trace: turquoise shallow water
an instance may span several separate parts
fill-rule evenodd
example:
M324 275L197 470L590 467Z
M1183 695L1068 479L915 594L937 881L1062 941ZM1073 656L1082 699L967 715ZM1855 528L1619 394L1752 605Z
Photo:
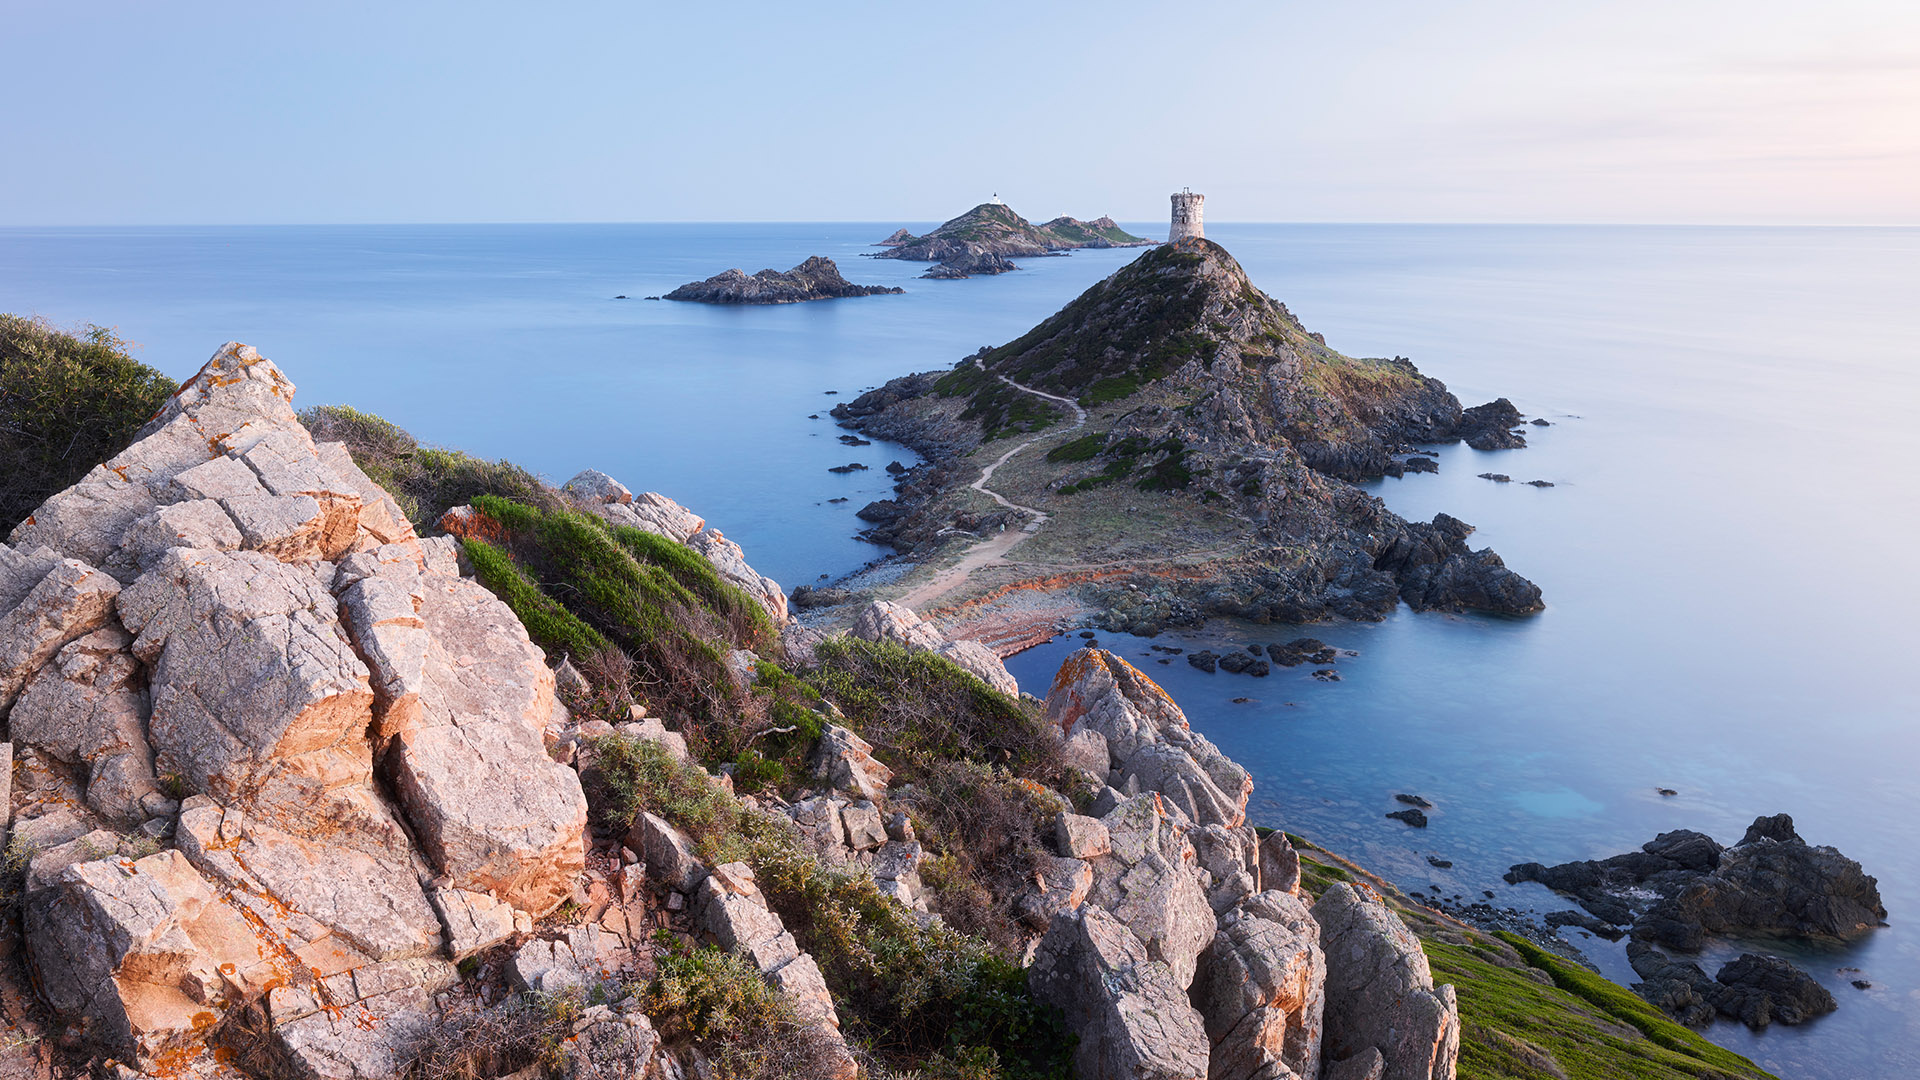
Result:
M1214 626L1198 642L1286 640L1303 632L1356 651L1339 683L1314 682L1303 668L1258 680L1152 663L1143 641L1104 639L1164 682L1197 725L1256 775L1253 813L1373 864L1406 886L1435 884L1470 897L1493 888L1503 904L1561 908L1544 890L1498 882L1509 863L1612 855L1677 826L1736 840L1753 815L1788 810L1810 841L1836 844L1879 876L1893 924L1852 949L1796 953L1840 998L1840 1012L1807 1026L1755 1035L1723 1023L1709 1033L1789 1077L1920 1075L1920 942L1907 923L1920 908L1920 741L1912 539L1920 522L1920 230L1212 225L1208 227L1266 290L1346 353L1409 356L1472 404L1500 394L1552 421L1523 452L1440 449L1441 471L1373 486L1402 515L1456 514L1546 591L1547 612L1523 621L1401 613L1380 624L1294 628ZM883 444L847 449L819 413L862 388L1011 339L1138 252L1121 250L1028 261L1017 275L950 283L914 281L919 265L857 259L889 225L411 227L0 231L0 309L117 325L150 363L183 377L228 338L255 343L301 385L300 403L346 402L387 415L426 439L520 461L561 480L587 465L685 501L746 546L755 565L789 585L848 570L878 553L854 539L853 510L887 490L880 466L906 452ZM853 281L906 285L905 295L745 311L632 300L732 266L787 268L811 253L835 256ZM1075 637L1011 660L1023 685L1040 693ZM1424 833L1383 818L1399 790L1437 803ZM1581 942L1611 975L1628 976L1619 949ZM1486 470L1556 482L1547 490L1478 480ZM1840 967L1860 967L1875 989L1855 991ZM854 459L875 467L843 478L824 469Z

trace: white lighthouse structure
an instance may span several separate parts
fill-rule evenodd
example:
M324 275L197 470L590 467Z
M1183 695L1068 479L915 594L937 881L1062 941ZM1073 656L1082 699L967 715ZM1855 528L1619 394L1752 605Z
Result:
M1203 213L1204 195L1191 192L1188 188L1171 195L1172 209L1168 243L1176 243L1182 240L1204 238Z

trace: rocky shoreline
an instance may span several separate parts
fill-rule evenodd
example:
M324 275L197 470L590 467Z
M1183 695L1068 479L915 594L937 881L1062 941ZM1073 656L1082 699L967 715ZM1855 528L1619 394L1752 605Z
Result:
M719 304L774 304L904 293L900 287L854 285L845 279L832 259L814 255L789 271L766 269L750 276L739 269L731 269L708 279L683 285L665 295L664 299Z
M1767 936L1833 941L1854 940L1885 924L1887 914L1873 876L1831 847L1809 845L1795 830L1789 814L1757 817L1738 844L1725 848L1705 834L1685 829L1664 833L1634 852L1605 859L1546 866L1536 863L1516 864L1505 876L1510 883L1538 882L1574 900L1589 914L1566 913L1562 920L1615 940L1629 932L1628 960L1643 980L1632 989L1689 1026L1705 1026L1719 1014L1761 1029L1771 1023L1797 1024L1837 1008L1832 996L1807 974L1776 957L1745 953L1710 979L1697 963L1684 959L1718 937L1753 938Z

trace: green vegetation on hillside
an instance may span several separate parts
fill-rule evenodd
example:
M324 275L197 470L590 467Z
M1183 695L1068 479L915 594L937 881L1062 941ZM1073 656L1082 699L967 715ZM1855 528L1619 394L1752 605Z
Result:
M106 328L90 326L76 334L58 330L42 320L0 314L0 540L49 497L79 481L90 469L119 453L177 389L175 381L132 358L124 342Z
M1211 359L1219 342L1197 330L1207 299L1205 287L1187 271L1197 264L1202 256L1168 247L1152 249L1108 279L1097 284L1023 336L988 353L981 367L1056 393L1078 397L1083 405L1092 406L1130 396L1144 386L1169 374L1191 358Z

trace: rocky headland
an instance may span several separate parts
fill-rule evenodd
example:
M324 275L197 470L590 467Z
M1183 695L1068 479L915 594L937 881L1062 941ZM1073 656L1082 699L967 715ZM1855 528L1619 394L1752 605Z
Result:
M1146 246L1154 242L1126 232L1106 216L1086 223L1070 217L1060 217L1041 225L1032 224L1002 203L984 203L918 237L899 229L878 245L888 249L873 257L940 263L927 277L961 277L984 273L999 273L1014 269L1008 258L1048 256L1076 249Z
M1414 445L1464 440L1480 449L1522 448L1521 414L1505 399L1469 408L1406 359L1360 359L1338 353L1252 284L1230 253L1198 238L1148 252L1012 343L979 351L950 370L904 376L833 410L843 426L909 444L929 461L901 477L895 497L862 509L870 534L923 564L884 592L1003 650L1031 644L1076 619L1143 634L1217 615L1294 624L1329 618L1379 619L1401 601L1417 609L1524 615L1542 609L1541 591L1488 550L1468 546L1473 527L1443 513L1430 522L1407 522L1352 482L1432 468Z
M783 591L695 512L589 469L557 489L509 465L425 450L389 423L337 406L295 414L291 381L250 347L228 344L117 454L34 509L0 546L0 693L8 832L0 941L0 1067L9 1076L397 1078L1068 1078L1087 1080L1450 1080L1457 1075L1764 1078L1765 1074L1519 939L1454 923L1322 848L1247 820L1252 778L1195 730L1164 691L1118 656L1090 647L1067 658L1044 699L1021 695L994 652L885 602L866 605L843 635L793 621Z
M720 304L773 304L903 293L900 287L856 285L846 280L832 259L814 255L789 271L766 269L750 275L738 269L731 269L703 281L685 284L666 294L665 299Z

